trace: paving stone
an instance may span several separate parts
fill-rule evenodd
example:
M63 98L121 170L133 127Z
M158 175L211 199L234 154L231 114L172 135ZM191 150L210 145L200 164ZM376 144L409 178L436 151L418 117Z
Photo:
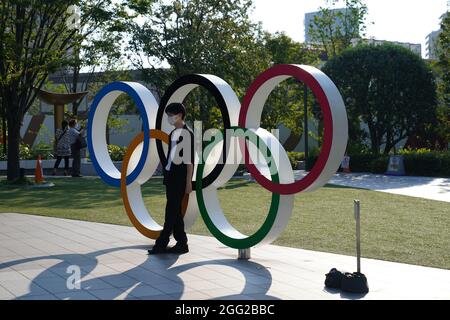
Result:
M362 265L369 281L370 293L366 295L352 295L324 289L325 274L334 266L342 270L353 270L355 266L355 257L270 245L252 248L252 259L248 261L237 260L237 250L224 247L216 239L207 236L189 235L191 250L189 254L177 256L173 255L147 256L145 251L152 246L153 242L141 236L134 228L130 227L13 213L0 213L0 299L140 299L149 300L194 299L314 299L344 300L355 299L450 299L450 270L438 269L363 258ZM66 285L71 273L67 273L67 267L78 264L81 271L81 290L72 290Z

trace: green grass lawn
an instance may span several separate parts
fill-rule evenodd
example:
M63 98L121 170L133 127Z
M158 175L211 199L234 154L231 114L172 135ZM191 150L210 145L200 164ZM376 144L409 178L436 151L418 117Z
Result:
M422 199L364 190L331 186L327 186L314 192L297 194L295 198L294 210L288 226L274 244L349 255L355 255L355 223L353 213L353 199L361 199L362 233L362 253L364 257L450 269L450 203ZM33 214L125 225L131 225L123 207L119 189L109 187L99 179L48 179L57 185L49 189L27 188L14 188L0 185L0 212L12 212ZM231 223L242 232L248 234L257 230L264 219L270 203L270 193L255 183L250 183L244 180L232 180L218 192L224 210ZM162 179L153 178L143 186L143 193L146 204L158 222L162 224L165 201L165 192ZM210 235L200 216L189 233L206 235Z

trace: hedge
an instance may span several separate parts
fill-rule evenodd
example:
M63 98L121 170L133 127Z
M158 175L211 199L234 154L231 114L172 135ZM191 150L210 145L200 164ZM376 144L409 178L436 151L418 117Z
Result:
M39 154L42 160L52 159L54 158L53 153L52 146L44 143L38 143L35 147L31 148L27 145L22 143L19 146L19 158L22 160L36 160ZM3 146L4 145L0 144L0 161L7 161L7 155L3 151Z
M447 177L450 177L450 151L433 151L420 149L422 150L401 150L397 153L403 156L406 175L411 176ZM365 172L379 174L386 173L389 159L389 155L361 154L350 154L350 168L351 172ZM308 157L307 168L310 171L318 157L316 156Z
M450 152L440 153L435 152L428 154L404 154L404 160L405 170L408 175L424 176L439 177L450 177Z
M305 160L305 156L304 152L287 152L288 157L291 164L291 166L295 171L297 168L297 164L299 161L303 161Z
M109 144L108 146L108 150L110 157L112 161L123 161L123 159L126 153L127 149L127 147L125 147Z

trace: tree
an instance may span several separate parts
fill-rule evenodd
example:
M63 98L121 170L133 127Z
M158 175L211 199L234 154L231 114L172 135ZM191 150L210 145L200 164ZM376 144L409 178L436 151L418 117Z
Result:
M371 151L379 154L381 146L385 144L384 153L386 154L399 142L427 124L435 123L436 117L436 84L431 70L420 57L405 48L389 44L378 45L363 45L349 49L331 60L324 66L323 71L331 77L343 95L350 121L350 138L354 141L359 140L359 125L361 121L367 124L371 143Z
M437 133L448 143L450 140L450 14L448 13L443 16L441 27L442 31L439 36L437 45L438 53L438 60L436 64L438 72L438 99L439 103L438 114L438 118L439 122L437 128Z
M123 79L127 77L127 73L124 70L123 52L124 40L129 25L134 19L138 19L143 14L148 14L153 0L123 0L121 1L108 1L107 5L100 6L96 5L95 10L96 19L89 20L78 32L82 35L83 41L75 44L72 49L74 53L66 66L61 70L60 74L62 78L67 92L72 93L84 91L88 91L93 82L105 83L109 80L108 75L112 74L116 77ZM84 3L85 7L80 8L81 12L92 10L95 3L90 2ZM78 112L78 108L81 101L77 101L72 104L72 115L77 116Z
M303 131L304 113L303 102L304 86L294 79L289 79L280 83L269 96L264 109L263 108L262 126L268 129L272 129L282 123L295 134L300 135ZM270 34L268 33L265 38L265 46L270 55L271 64L315 64L318 60L318 52L312 50L304 44L293 41L290 37L283 33ZM311 107L313 103L313 97L310 93L308 106Z
M319 44L329 58L334 57L352 45L353 40L359 39L365 35L366 28L366 21L368 12L368 8L363 0L326 0L328 7L321 7L319 13L309 25L309 32L311 37L312 43ZM345 5L345 11L334 10L330 7L340 4Z
M137 23L133 25L131 33L130 49L134 54L131 58L134 64L143 71L146 81L152 84L160 93L174 80L183 75L191 73L210 73L218 76L229 82L238 95L242 95L256 75L269 66L269 57L264 47L264 35L260 26L251 22L247 16L252 4L250 0L188 0L168 2L160 0L155 2L151 10L151 15L146 16L143 23ZM214 108L210 108L207 113L200 110L207 104L214 105L211 99L202 91L198 91L195 98L188 99L187 103L191 103L195 106L194 115L202 119L205 127L218 121L220 113ZM188 119L192 116L188 114Z
M41 88L49 74L59 70L69 61L74 53L74 48L84 40L87 35L79 32L86 24L105 20L103 14L112 0L5 0L0 3L0 87L3 109L6 115L8 134L8 145L7 156L8 160L7 175L8 180L18 179L20 170L19 157L20 128L25 114L35 101L37 90ZM81 16L73 12L74 5L83 8Z

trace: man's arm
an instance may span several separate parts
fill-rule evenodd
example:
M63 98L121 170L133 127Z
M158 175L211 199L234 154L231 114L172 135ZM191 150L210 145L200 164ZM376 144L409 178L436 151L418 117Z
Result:
M190 163L187 164L187 168L186 185L186 189L185 193L188 194L192 192L192 179L194 167L195 152L194 147L194 136L192 131L189 131L190 135L189 134L190 140Z
M192 178L194 165L191 163L192 164L187 164L187 171L186 182L186 186L185 193L188 194L192 192Z

